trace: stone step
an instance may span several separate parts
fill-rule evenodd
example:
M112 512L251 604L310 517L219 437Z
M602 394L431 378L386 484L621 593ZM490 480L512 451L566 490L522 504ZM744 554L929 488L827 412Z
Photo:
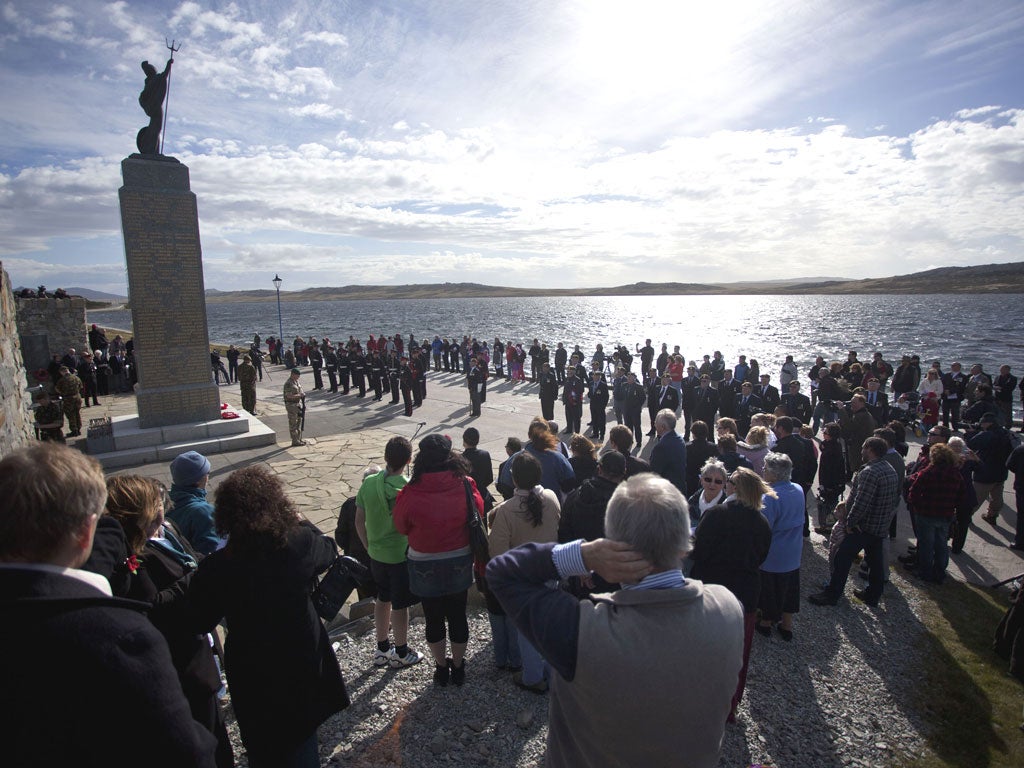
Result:
M158 462L168 462L181 453L194 450L208 456L215 454L274 445L277 440L276 433L256 418L232 420L230 422L242 422L248 426L247 432L210 437L205 429L198 429L192 439L180 439L174 442L117 449L117 432L115 427L115 450L101 453L90 453L107 470Z

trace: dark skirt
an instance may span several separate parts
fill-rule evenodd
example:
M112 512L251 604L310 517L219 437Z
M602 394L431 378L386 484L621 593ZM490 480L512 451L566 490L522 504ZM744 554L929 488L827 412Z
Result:
M799 613L800 587L800 568L788 572L777 573L761 571L761 589L759 601L759 606L761 613L761 620L765 622L776 622L780 620L783 613Z

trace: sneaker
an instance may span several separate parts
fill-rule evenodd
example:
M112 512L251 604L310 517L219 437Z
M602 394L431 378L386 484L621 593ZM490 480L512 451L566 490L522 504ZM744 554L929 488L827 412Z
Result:
M449 679L449 667L447 663L443 666L435 664L435 668L433 676L433 680L434 684L440 687L444 687L448 685Z
M466 663L464 658L461 666L455 667L452 659L448 659L448 667L450 671L450 679L453 684L457 686L462 686L465 681L465 669Z
M388 653L389 659L388 664L391 669L397 669L409 667L419 663L423 657L417 652L409 648L405 657L399 656L396 649L393 646Z
M393 645L386 651L381 651L379 648L375 650L373 661L374 666L379 667L384 667L389 665L391 659L391 655L395 653Z

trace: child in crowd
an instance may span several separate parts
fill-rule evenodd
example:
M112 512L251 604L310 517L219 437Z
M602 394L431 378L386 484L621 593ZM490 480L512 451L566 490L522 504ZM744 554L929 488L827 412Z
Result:
M848 466L844 443L841 438L841 428L836 422L825 424L823 431L823 439L820 446L819 485L817 494L818 510L818 525L815 531L822 535L828 535L830 530L827 526L828 518L845 492L846 483L849 478Z
M938 397L935 392L928 392L922 399L918 407L918 414L920 418L922 434L927 432L930 428L938 424L939 416L939 402Z
M845 501L841 501L835 507L834 512L836 521L831 530L828 542L829 552L829 561L830 575L834 568L835 558L839 548L846 534L846 530L847 510Z

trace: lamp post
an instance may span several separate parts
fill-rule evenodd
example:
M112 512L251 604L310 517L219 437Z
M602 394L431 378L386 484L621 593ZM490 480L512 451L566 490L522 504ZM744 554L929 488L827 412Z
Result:
M283 281L276 273L273 281L277 294L277 304L279 320L279 333L278 344L283 346L283 329L280 298L280 287Z

